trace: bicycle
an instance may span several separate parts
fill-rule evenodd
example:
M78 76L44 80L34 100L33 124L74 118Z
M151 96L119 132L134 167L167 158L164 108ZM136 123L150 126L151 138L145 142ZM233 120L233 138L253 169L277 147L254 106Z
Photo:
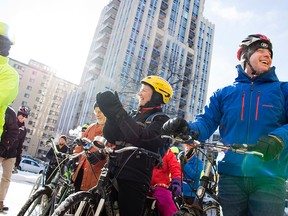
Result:
M86 152L83 151L75 155L72 155L65 153L58 152L53 138L50 138L46 143L51 145L56 155L64 159L60 163L56 157L58 165L55 169L56 175L50 175L54 177L49 184L45 186L45 175L40 175L32 189L34 192L29 198L20 210L17 216L24 216L28 215L33 216L33 215L38 216L47 216L53 214L54 210L66 197L74 192L74 185L71 179L72 170L69 168L69 164L65 163L68 161L73 161L73 159L78 157ZM40 185L43 186L41 189L39 189Z
M178 212L173 216L181 216L185 215L196 216L220 216L221 212L219 200L217 194L218 177L216 165L214 162L215 160L215 153L223 152L229 150L241 154L253 154L258 156L263 157L263 154L259 152L253 151L253 147L246 144L237 144L226 146L222 143L201 143L190 136L184 138L165 135L162 135L162 138L168 138L172 140L172 145L176 142L181 144L185 144L189 143L193 144L195 148L205 156L207 161L204 169L204 173L200 180L199 186L196 191L196 195L194 203L191 205L184 203L181 204ZM212 170L214 170L212 179L210 175Z
M55 211L52 216L76 215L79 216L83 215L88 216L96 216L100 215L113 216L119 215L118 202L112 195L112 189L117 190L117 174L115 177L110 168L110 159L116 155L116 154L120 154L126 151L133 151L132 155L137 153L138 154L144 154L151 158L161 162L161 156L158 154L145 149L133 146L128 146L121 149L115 150L107 145L107 141L104 137L96 136L93 142L86 145L94 145L108 156L107 160L101 172L99 180L97 185L92 188L88 191L80 191L69 196L59 206ZM129 159L128 157L126 161L122 166L123 167Z

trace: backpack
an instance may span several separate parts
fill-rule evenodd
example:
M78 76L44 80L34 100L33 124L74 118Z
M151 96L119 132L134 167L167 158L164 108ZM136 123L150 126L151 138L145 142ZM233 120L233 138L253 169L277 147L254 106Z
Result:
M168 115L163 112L157 112L153 114L152 114L145 120L144 127L148 127L146 126L152 123L151 122L156 118L154 117L160 116L164 116L168 118L169 119L170 119ZM159 148L158 152L162 158L163 158L170 147L171 143L169 139L165 139L167 140L165 141L163 146L160 148Z

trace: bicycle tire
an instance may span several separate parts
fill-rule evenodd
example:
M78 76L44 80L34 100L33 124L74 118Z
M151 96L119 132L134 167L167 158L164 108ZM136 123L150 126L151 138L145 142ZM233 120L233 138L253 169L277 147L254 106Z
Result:
M53 216L67 216L67 215L71 216L75 215L80 216L94 216L96 211L96 206L99 206L100 196L98 196L98 197L87 191L80 191L78 192L73 194L67 197L56 209L52 215ZM78 208L81 204L83 208Z
M204 206L203 211L204 211L206 216L220 216L220 211L221 213L220 206L218 204L214 203L213 203L211 204L210 204L206 206Z
M18 216L28 216L26 215L33 216L40 216L38 215L44 216L49 214L50 204L52 193L52 189L48 187L46 187L44 188L39 190L34 193L26 202L17 215Z
M42 175L42 173L36 180L29 195L30 198L40 187L41 181L42 183L42 177L43 179Z

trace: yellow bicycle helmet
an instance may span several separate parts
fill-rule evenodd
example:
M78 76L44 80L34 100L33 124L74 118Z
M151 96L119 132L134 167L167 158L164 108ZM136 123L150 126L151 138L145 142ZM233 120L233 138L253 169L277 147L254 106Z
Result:
M161 95L163 103L164 104L168 103L171 99L173 94L173 90L171 86L166 80L161 77L153 75L149 76L147 76L147 77L141 80L141 83L147 84L151 86L155 91Z
M15 42L14 35L13 36L9 27L6 23L0 22L0 35L6 38L10 41L13 46Z

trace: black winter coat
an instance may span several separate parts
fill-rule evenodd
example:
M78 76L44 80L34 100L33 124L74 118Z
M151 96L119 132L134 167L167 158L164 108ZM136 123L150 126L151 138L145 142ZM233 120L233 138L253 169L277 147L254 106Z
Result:
M4 152L0 153L0 157L7 158L11 158L16 157L17 151L17 142L19 131L18 125L17 122L18 121L17 118L15 111L10 107L9 106L6 110L5 115L5 123L3 129L4 129L3 132L1 139L0 146L2 146L6 149Z
M139 111L133 116L128 115L123 118L118 122L116 122L110 119L107 119L103 130L104 137L111 143L115 144L116 141L121 141L124 143L132 144L134 146L144 148L153 152L157 153L160 147L162 147L167 140L161 139L161 129L164 123L169 119L168 116L158 116L146 127L143 126L143 124L149 116L157 112L161 112L163 110L159 107L150 108L144 108ZM133 154L121 171L118 177L119 179L128 180L145 184L149 186L152 175L152 170L156 163L156 161L149 158L143 154ZM112 169L114 174L118 172L121 168L127 158L129 158L132 152L128 151L121 154L117 154L117 157L112 159L110 168ZM123 146L117 146L116 149L123 148Z
M54 151L52 147L51 147L47 153L46 156L46 158L50 160L49 163L49 165L53 165L51 166L57 165L57 163ZM70 150L68 146L66 145L65 145L60 149L59 145L56 145L57 150L60 152L65 153L69 153ZM61 157L60 159L59 157L60 161L62 161Z
M25 140L27 133L27 128L25 126L25 122L22 123L18 121L19 133L18 138L16 142L17 142L17 154L19 158L21 154L22 156L22 150L23 144Z

